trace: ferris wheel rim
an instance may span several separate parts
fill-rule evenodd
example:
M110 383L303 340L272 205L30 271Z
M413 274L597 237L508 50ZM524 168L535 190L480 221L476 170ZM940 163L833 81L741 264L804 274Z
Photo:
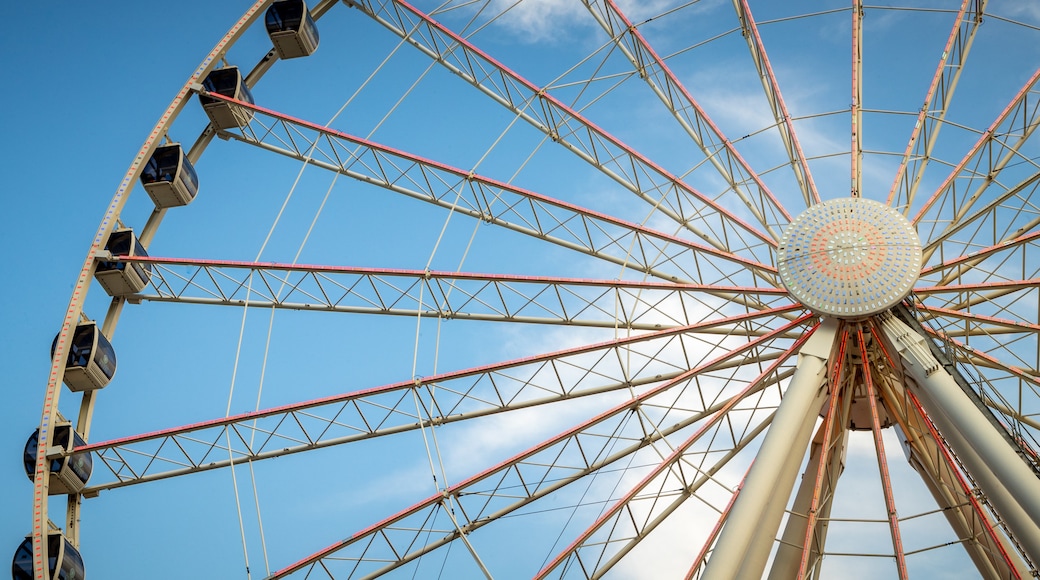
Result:
M165 135L189 95L196 90L199 78L217 65L218 60L215 56L228 48L243 30L252 24L259 15L259 9L269 4L274 0L261 0L253 6L222 40L182 89L145 143L110 205L109 215L117 216L125 200L124 193L140 174L143 161ZM96 256L102 251L102 241L115 225L115 220L106 217L99 229L80 275L79 283L70 303L62 333L66 334L81 314L84 294L90 285ZM65 359L64 342L59 342L52 361L51 382L48 386L44 415L41 425L41 434L56 419L56 392L61 388L64 365L60 362ZM34 515L41 516L43 521L47 521L46 507L48 471L45 466L46 446L41 446L38 453L37 474L34 485ZM34 532L34 541L40 548L39 554L46 554L44 549L46 530ZM34 556L34 566L42 570L44 556ZM945 262L932 268L949 267ZM741 5L746 9L748 4L742 0ZM760 238L767 246L770 240ZM326 1L323 6L333 4ZM612 2L608 2L610 6L616 8ZM785 211L781 203L780 212ZM53 397L55 404L49 404ZM811 180L811 172L807 177Z

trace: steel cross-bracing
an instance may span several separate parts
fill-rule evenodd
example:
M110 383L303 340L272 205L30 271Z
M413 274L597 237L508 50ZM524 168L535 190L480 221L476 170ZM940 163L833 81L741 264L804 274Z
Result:
M729 399L718 399L700 408L677 404L689 382L703 372L769 338L761 337L728 352L718 347L714 358L650 389L589 420L545 441L513 458L469 478L373 526L273 574L270 578L281 578L295 572L320 567L338 578L362 577L393 569L524 506L550 492L643 449L659 454L655 444L662 441L669 450L666 438L696 424L751 395L771 382L752 377L745 390ZM709 432L721 429L725 435L708 437L707 448L688 449L690 456L685 461L695 465L711 454L743 448L756 433L749 415L747 421L717 423ZM432 527L441 510L452 510L463 520L459 530ZM665 405L658 407L653 397L670 394ZM420 544L419 538L432 533L437 539ZM807 316L783 328L804 324L812 318ZM627 447L614 449L614 438Z
M581 570L587 578L598 578L608 571L669 515L692 496L707 503L707 498L698 497L697 491L710 481L714 470L705 470L699 465L689 466L682 455L719 421L723 419L725 413L777 372L778 368L797 352L810 335L806 334L791 344L782 357L769 365L757 379L748 384L745 390L732 399L657 466L606 511L569 546L540 571L537 578L546 578L557 569ZM663 491L677 488L682 489L671 502L662 502L659 498ZM767 419L748 435L756 435L772 419ZM789 370L785 373L789 376L794 373Z
M987 0L963 0L955 22L920 111L898 169L888 197L888 205L905 208L907 216L911 210L923 175L929 162L962 71L969 54L978 27L981 23Z
M673 380L695 366L699 373L724 372L736 366L731 362L691 360L682 365L664 365L656 356L664 349L680 349L693 352L744 339L736 351L767 361L783 355L769 340L789 334L807 321L805 316L752 338L738 329L741 322L753 322L763 328L773 326L763 319L798 310L793 305L768 312L758 312L621 339L604 343L353 392L90 445L74 450L94 453L111 473L112 483L92 485L85 493L97 493L106 489L293 453L421 428L425 424L440 425L513 410L659 383L665 379ZM692 333L716 328L725 333L697 339Z
M730 283L749 271L760 275L767 281L775 281L775 267L742 257L738 251L723 250L657 231L526 190L468 171L428 160L363 139L219 95L210 96L254 113L251 123L240 132L226 131L223 135L327 169L482 220L668 280L685 281L696 279Z
M493 59L424 13L404 2L375 3L362 0L350 0L349 4L374 18L426 54L550 136L555 141L602 170L628 189L716 248L758 256L776 244L775 239L748 223L585 119L582 115L550 95L545 88L537 86ZM735 238L742 240L741 248L734 245Z
M129 300L278 308L370 314L387 314L444 318L604 327L647 331L689 325L733 310L732 297L752 297L756 304L789 305L785 290L774 288L752 288L679 284L658 282L620 281L448 272L398 270L184 259L121 257L123 262L149 265L152 269L154 293L140 293L130 296Z
M781 218L786 224L792 218L758 175L749 165L669 68L612 0L593 1L582 0L596 20L638 71L640 76L660 99L721 175L731 189L774 237L779 236L773 225ZM767 219L766 212L774 214Z
M839 8L733 0L722 16L719 3L625 3L589 0L571 6L460 0L438 6L400 0L319 0L309 10L322 26L323 57L350 54L350 67L306 58L287 63L260 32L272 0L254 3L193 72L136 155L92 240L54 347L33 467L33 580L48 580L48 535L57 531L90 560L98 535L81 533L82 502L123 500L120 489L159 494L230 473L241 523L240 493L252 485L266 577L346 578L427 574L500 576L514 564L496 552L530 541L523 577L571 579L622 576L663 552L680 557L678 578L826 578L843 559L884 561L892 578L918 577L929 555L955 553L987 579L1036 577L1040 551L1040 218L1036 148L1040 74L1011 53L990 72L1015 85L995 95L971 71L995 51L990 29L1040 32L1040 22L1001 14L999 3L969 0L947 8L878 6L851 0ZM351 266L273 262L291 243L246 262L228 240L251 239L268 182L242 200L220 196L220 186L252 187L294 163L309 181L346 176L357 197L329 189L325 199L341 203L318 237ZM173 322L137 324L183 348L161 374L122 364L118 388L82 393L74 428L88 443L64 451L51 440L75 325L108 308L98 327L136 365L160 363L167 351L141 362L140 328L115 329L124 312ZM227 408L179 419L123 408L126 384L221 397L222 379L190 350L205 340L240 308L239 347L264 341L246 317L270 317L257 381L255 410L242 412L235 376L253 373L235 357ZM808 269L835 273L835 287L819 276L799 278L826 299L796 304L784 254L791 216L836 195L878 199L908 218L921 242L900 246L854 238L839 223L798 241L815 246ZM255 474L334 455L327 477L351 496L320 504L337 523L319 539L302 520L276 519L277 555L269 563ZM197 167L204 191L190 208L123 206L154 150L190 132L200 135L185 157ZM855 281L874 262L901 251L918 251L924 265L898 274L910 289L880 310L860 317L827 311L828 300L857 299ZM351 104L324 127L306 101L320 93L279 75L282 64L331 90L349 92L373 63L362 100L386 102L395 118L359 138L376 108ZM202 81L214 69L241 61L238 41L263 56L244 76L258 104L208 91ZM927 72L893 108L878 94L903 87L875 74L886 52ZM52 463L91 456L95 473L80 491L53 495ZM85 295L99 266L147 272L140 290ZM797 56L817 40L784 33L813 30L832 14L850 33L831 54ZM842 481L877 481L874 517L849 517L843 510ZM222 129L197 117L172 123L196 96L225 107L242 122ZM920 17L939 42L883 47L905 15ZM405 487L420 469L430 480L397 504L345 480L372 477L372 486ZM835 532L853 524L884 530L868 547L843 545ZM508 452L451 464L473 444L510 437ZM449 236L420 249L409 227L428 228L431 206ZM106 249L112 230L132 227L140 237L135 256ZM318 316L289 349L269 329ZM480 101L509 125L501 134L474 108L458 120L451 111ZM333 384L307 367L325 345L333 352ZM931 499L908 508L900 486L916 476ZM843 69L823 82L803 70L834 56ZM257 540L241 528L246 576L262 574L248 554ZM371 79L403 72L400 100ZM112 411L152 421L146 430L116 424ZM943 536L919 533L924 520L948 524ZM752 85L755 103L723 102ZM200 239L193 247L156 231L169 230ZM394 481L386 466L408 463L409 474ZM456 228L455 215L468 218L469 246ZM275 361L294 370L268 373L268 346ZM884 141L900 123L909 140ZM199 218L186 229L166 214ZM330 321L339 326L326 337L317 329ZM301 557L302 544L324 547ZM717 47L737 48L731 61Z
M912 220L918 227L923 239L938 240L924 248L926 259L938 251L940 260L945 260L947 256L971 252L970 247L963 243L956 243L945 238L944 232L951 230L968 217L974 206L992 186L1004 191L1012 188L1014 183L1034 175L1040 170L1040 164L1023 154L1022 149L1040 123L1040 67L1035 72L939 187L917 210ZM998 244L1020 233L1010 228L1023 226L1022 220L1036 217L1036 209L1020 200L1017 208L1025 217L1018 217L1010 223L993 224L995 237L988 240L993 244ZM973 219L999 220L996 209L992 209ZM980 234L985 235L985 230L980 230Z

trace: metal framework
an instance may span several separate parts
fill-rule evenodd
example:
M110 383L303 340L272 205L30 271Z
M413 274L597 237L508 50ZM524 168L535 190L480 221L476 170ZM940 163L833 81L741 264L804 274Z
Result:
M99 547L83 504L115 505L131 489L175 501L171 490L206 477L232 481L242 540L218 543L221 552L242 551L247 578L259 572L255 547L262 546L266 578L478 577L595 578L630 575L713 579L841 577L846 562L884 577L923 578L945 564L995 579L1034 577L1040 563L1040 177L1035 130L1040 123L1040 69L1011 57L978 70L977 58L1040 41L1040 22L972 0L947 8L732 1L732 9L679 1L624 8L614 0L585 0L570 7L492 2L319 1L309 9L322 31L322 52L285 63L256 31L273 0L258 0L194 70L135 156L92 240L53 351L33 469L33 578L50 580L47 534L58 528L89 564ZM75 428L87 444L62 450L52 439L72 336L89 309L106 310L99 326L120 354L119 387L78 392ZM204 192L188 208L128 209L127 198L157 147L176 136L199 136L184 147ZM212 70L247 57L258 63L244 76L257 102L206 91L202 82ZM289 515L261 509L265 477L280 490L294 482L334 496L309 511L285 494ZM53 461L90 454L95 471L81 492L51 495ZM101 263L108 270L147 273L144 288L112 296L87 292ZM183 113L198 95L231 111L239 126L218 128ZM311 93L349 93L340 115L322 123ZM105 247L113 230L135 228L143 250L133 255ZM211 358L230 357L216 337L237 334L230 390ZM297 172L288 194L270 193L288 172ZM220 577L241 567L201 563ZM893 243L891 214L906 235ZM288 86L286 79L309 78L314 87ZM906 31L941 30L938 40ZM920 84L899 67L910 61ZM840 43L823 32L841 27Z

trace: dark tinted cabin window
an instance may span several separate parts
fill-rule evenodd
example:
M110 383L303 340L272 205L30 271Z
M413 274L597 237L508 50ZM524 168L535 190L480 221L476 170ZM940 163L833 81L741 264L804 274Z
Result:
M112 233L105 248L114 255L119 256L148 256L143 248L133 235L131 231L127 230L123 231L116 231ZM98 272L117 270L122 270L126 267L126 263L122 262L115 262L103 261L98 264ZM134 267L142 277L147 277L151 270L150 265L146 265L134 264Z
M153 158L156 164L157 172L160 180L170 182L174 180L182 161L183 153L179 146L157 148Z
M38 451L39 441L39 430L37 429L31 436L27 442L23 454L23 461L25 470L28 477L31 479L35 476L36 455ZM52 473L60 471L61 467L61 459L53 459L50 464L49 469Z
M179 145L159 147L153 154L144 168L141 179L144 184L152 183L160 181L169 182L173 181L177 173L183 153Z
M68 541L65 541L65 551L58 577L58 580L84 580L85 575L83 562L80 555L71 545Z
M69 355L67 365L69 367L86 367L90 360L90 355L94 345L94 334L96 327L92 324L76 327L69 350Z
M152 270L151 264L143 264L135 263L134 267L143 278L149 277ZM134 246L133 255L139 257L147 257L148 253L137 239L133 238Z
M247 102L251 104L255 102L251 93L243 81L238 67L213 70L202 83L207 92L215 93ZM200 95L200 99L203 104L211 104L217 100Z
M114 375L116 367L116 359L114 349L110 343L100 335L98 342L97 351L94 357L95 362L107 378L111 379Z
M57 567L57 562L62 546L63 538L58 535L50 535L48 538L48 561L51 578L53 578Z
M275 2L266 13L265 24L268 32L272 33L290 30L299 31L305 14L305 3L301 1L293 1Z
M113 255L130 255L131 251L131 243L134 239L130 231L116 231L111 234L109 241L106 247Z
M81 481L86 482L90 477L92 470L92 457L90 453L78 453L69 457L69 467L73 472ZM72 434L74 439L74 448L86 445L86 443L79 434L73 431L70 426L69 430Z
M184 184L193 197L198 190L199 183L197 174L192 165L185 159L181 169L180 179Z
M33 478L35 471L35 465L36 455L38 448L39 431L37 430L32 434L27 442L23 452L23 460L25 471L30 478Z
M203 82L203 86L208 92L215 93L234 98L240 81L240 76L237 68L230 68L228 69L220 69L212 71Z
M56 428L54 432L52 444L54 446L60 447L63 449L67 449L70 440L71 426L63 425Z
M26 538L16 550L12 565L12 574L14 580L33 580L32 543L31 538Z

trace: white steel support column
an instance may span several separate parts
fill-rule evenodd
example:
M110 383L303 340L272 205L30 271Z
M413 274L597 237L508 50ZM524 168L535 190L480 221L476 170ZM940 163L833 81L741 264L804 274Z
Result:
M943 434L944 438L957 455L958 459L970 468L972 479L983 491L987 500L997 509L1002 520L1011 530L1019 544L1035 563L1036 555L1040 553L1040 530L1035 519L1031 518L1016 498L1003 483L999 475L985 467L988 463L976 450L964 435L964 429L948 428L949 419L944 416L936 418L930 410L929 415ZM923 396L918 398L922 406L927 410L937 403Z
M806 536L808 520L807 515L810 509L819 467L819 456L824 445L833 443L821 431L813 443L809 460L804 473L786 526L768 576L769 580L788 580L797 576L802 556L801 546ZM842 429L840 441L837 448L831 452L825 468L833 473L832 477L835 481L843 470L849 433L848 429ZM832 502L828 497L819 507L819 516L816 521L817 533L821 540L825 539ZM811 547L811 562L820 558L816 542ZM833 493L833 484L828 482L826 489L828 495Z
M774 493L759 518L763 522L776 522L775 526L759 526L747 548L745 557L736 578L759 578L765 568L792 492L787 493ZM791 490L798 479L798 471L806 451L806 446L792 445L787 452L787 458L777 481L791 481ZM817 418L819 409L824 405L826 389L821 389L805 417L805 422L799 429L798 433L811 433Z
M904 370L911 380L907 383L956 455L962 461L1033 562L1040 562L1040 480L961 389L954 379L931 353L924 338L901 321L887 313L881 317L883 331L902 359Z
M834 344L838 326L838 320L826 319L800 351L795 372L765 438L707 564L701 580L730 580L737 577L759 578L764 569L753 570L743 564L749 559L764 564L767 560L749 552L752 545L762 546L754 541L759 533L777 534L784 510L768 510L770 502L775 496L789 498L798 472L798 467L808 447L816 414L825 391L826 363ZM770 542L764 545L767 552L772 547Z

